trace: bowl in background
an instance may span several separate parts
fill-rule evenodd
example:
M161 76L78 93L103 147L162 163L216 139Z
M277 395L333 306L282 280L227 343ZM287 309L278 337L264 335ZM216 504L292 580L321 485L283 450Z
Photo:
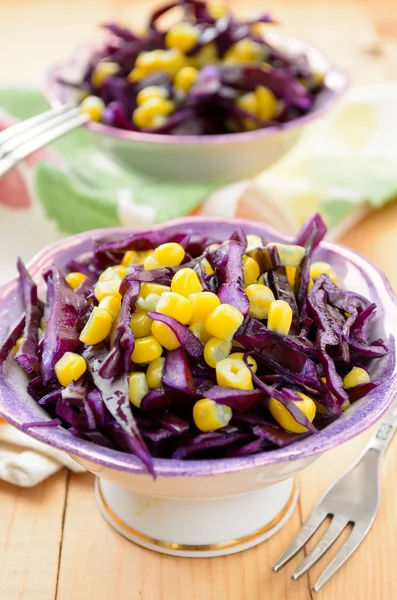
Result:
M102 123L90 122L86 126L96 137L98 145L102 150L127 167L157 179L190 182L233 182L255 176L285 155L298 141L305 126L325 114L341 96L348 84L348 78L345 72L332 64L317 48L296 38L267 34L270 42L292 54L306 53L311 69L325 74L326 90L318 95L315 106L309 113L285 124L246 132L207 136L176 136L127 131L108 126ZM107 37L88 41L77 48L71 54L55 64L47 71L44 86L44 93L53 107L76 101L75 91L61 84L60 80L79 81L90 59L102 46Z
M283 448L237 458L186 461L169 459L153 459L157 477L153 479L136 456L99 446L89 441L75 437L62 427L25 427L30 423L40 422L50 418L26 391L27 377L11 357L4 363L0 378L0 415L13 425L39 440L66 452L80 464L97 476L97 499L103 515L114 528L131 540L149 549L180 556L216 556L240 551L255 545L269 537L284 524L292 513L297 497L293 476L325 452L361 434L378 420L390 405L397 390L395 337L397 333L397 301L384 275L372 264L356 253L340 245L323 242L315 255L317 260L331 262L340 281L377 304L378 308L372 327L373 338L383 337L390 349L389 354L373 362L369 368L371 379L381 379L381 385L353 404L335 421L316 434ZM67 239L48 247L31 260L27 268L40 286L41 273L54 262L62 268L72 257L92 249L95 238L106 236L116 239L129 233L124 229L106 229L87 232ZM196 217L184 219L153 227L170 233L194 231L199 234L229 237L238 225L247 233L257 234L276 241L291 241L262 224L241 220L213 220ZM0 288L0 340L21 312L17 281L13 280Z

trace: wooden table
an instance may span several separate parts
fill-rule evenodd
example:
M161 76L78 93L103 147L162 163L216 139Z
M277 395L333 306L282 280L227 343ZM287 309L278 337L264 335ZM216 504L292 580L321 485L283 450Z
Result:
M358 445L354 442L328 453L299 476L301 492L298 506L287 526L265 544L237 555L214 559L180 559L163 556L141 549L116 534L102 519L95 505L92 476L60 473L35 489L24 490L0 483L0 600L253 600L308 600L313 597L310 589L329 556L296 584L288 577L302 556L297 557L291 566L277 575L271 573L270 566L298 530L322 492L351 462ZM355 83L369 83L395 79L397 75L397 13L394 0L280 0L269 5L286 30L316 44L337 62L350 70ZM109 19L123 19L134 23L142 20L143 6L150 8L154 2L139 0L0 0L0 21L1 83L21 83L23 76L29 84L39 84L42 71L47 64L94 31L96 23ZM397 596L397 578L395 564L397 549L397 443L387 454L383 475L383 495L379 517L363 545L336 577L318 595L319 600L332 600L347 596L353 600L395 600ZM397 203L371 214L342 240L380 265L386 272L393 286L397 287L396 257L397 253ZM240 0L241 7L258 8L262 3L257 0Z

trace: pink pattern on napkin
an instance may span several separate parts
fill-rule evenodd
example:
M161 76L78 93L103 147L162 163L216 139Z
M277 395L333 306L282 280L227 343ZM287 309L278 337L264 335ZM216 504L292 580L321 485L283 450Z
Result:
M0 179L0 203L10 208L17 209L26 209L30 208L32 204L32 200L28 185L23 175L23 169L18 164ZM40 160L51 158L51 152L45 149L41 149L29 156L23 163L31 167L35 165ZM18 121L3 111L0 111L0 130L1 132Z

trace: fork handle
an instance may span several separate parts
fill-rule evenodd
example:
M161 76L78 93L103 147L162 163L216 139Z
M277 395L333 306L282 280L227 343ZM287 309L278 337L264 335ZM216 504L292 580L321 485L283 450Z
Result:
M381 421L376 432L370 441L367 450L372 449L384 454L390 443L397 429L397 401L395 400L391 407Z

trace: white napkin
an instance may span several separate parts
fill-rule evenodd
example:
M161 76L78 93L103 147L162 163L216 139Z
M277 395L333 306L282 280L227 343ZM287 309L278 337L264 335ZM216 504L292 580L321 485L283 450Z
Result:
M0 479L17 486L26 487L35 486L64 467L78 473L85 471L76 462L63 452L46 445L23 433L4 422L0 421Z

